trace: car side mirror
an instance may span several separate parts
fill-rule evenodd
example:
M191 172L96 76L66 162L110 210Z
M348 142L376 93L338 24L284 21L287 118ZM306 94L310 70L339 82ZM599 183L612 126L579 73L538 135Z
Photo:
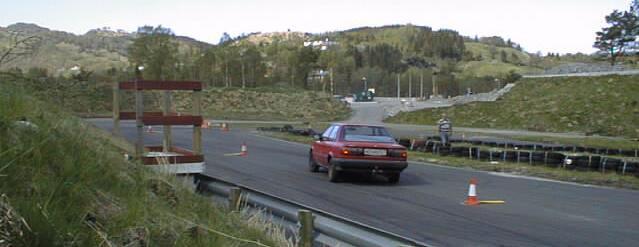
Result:
M320 135L316 134L314 136L313 134L313 139L317 141L321 141L322 139Z

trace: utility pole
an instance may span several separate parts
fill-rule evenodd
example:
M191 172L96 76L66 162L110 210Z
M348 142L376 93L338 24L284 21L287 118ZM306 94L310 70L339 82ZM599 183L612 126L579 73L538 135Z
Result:
M245 71L244 62L241 63L241 68L242 84L242 89L246 88L245 87Z
M408 94L408 98L411 98L412 96L412 73L409 72L409 83Z
M420 77L420 99L423 100L424 98L423 83L423 72L422 70Z
M400 99L400 89L401 91L400 86L400 74L397 74L397 97L399 101Z
M329 74L330 78L330 86L331 94L335 94L334 88L333 73L333 68L330 68Z
M438 72L439 72L437 68L434 68L432 72L432 96L434 97L438 95L437 78Z

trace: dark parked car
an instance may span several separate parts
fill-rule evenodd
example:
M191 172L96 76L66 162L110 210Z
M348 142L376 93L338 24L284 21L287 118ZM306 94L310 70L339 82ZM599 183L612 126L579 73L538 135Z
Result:
M357 173L380 174L386 176L390 183L397 183L400 177L400 173L407 167L407 153L406 148L398 144L385 128L381 126L346 124L332 124L321 136L315 135L316 140L312 145L309 154L309 168L311 172L317 172L320 166L327 167L329 179L332 183L338 181L343 173L350 172Z

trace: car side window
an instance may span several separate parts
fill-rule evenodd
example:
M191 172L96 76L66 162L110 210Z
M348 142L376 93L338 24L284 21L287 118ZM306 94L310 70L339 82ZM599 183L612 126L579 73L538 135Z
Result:
M322 138L326 139L330 139L330 137L331 131L336 127L334 126L330 126L329 128L325 130L326 131L322 134Z
M333 130L330 132L329 137L331 141L336 141L337 139L337 135L339 128L338 126L334 126Z

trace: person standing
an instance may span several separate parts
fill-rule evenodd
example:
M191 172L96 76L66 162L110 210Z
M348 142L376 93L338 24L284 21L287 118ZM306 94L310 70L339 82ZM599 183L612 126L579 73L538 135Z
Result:
M442 117L438 122L438 128L440 136L442 146L446 146L450 145L449 140L449 138L452 132L452 123L448 118L446 113L444 113L443 115L442 113Z

